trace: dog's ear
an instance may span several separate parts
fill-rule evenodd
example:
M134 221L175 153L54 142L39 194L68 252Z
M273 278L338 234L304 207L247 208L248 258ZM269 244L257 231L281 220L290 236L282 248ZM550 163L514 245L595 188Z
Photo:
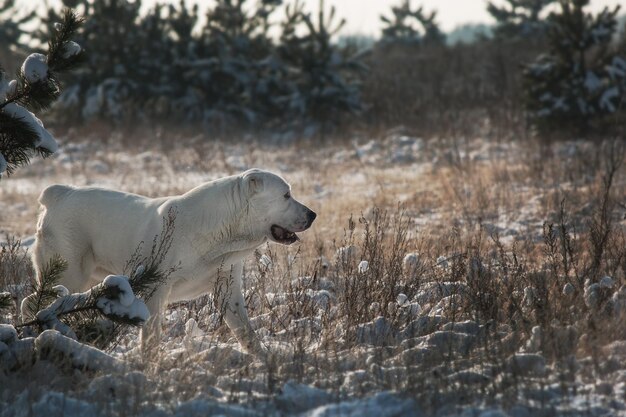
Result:
M257 170L250 170L245 173L243 177L244 181L244 185L248 196L251 196L263 191L264 185L263 177L261 172Z

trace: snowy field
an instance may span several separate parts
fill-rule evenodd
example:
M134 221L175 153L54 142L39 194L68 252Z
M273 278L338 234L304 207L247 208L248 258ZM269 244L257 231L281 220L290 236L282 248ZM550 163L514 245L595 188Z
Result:
M271 352L263 361L243 352L207 296L167 307L159 352L145 359L138 353L138 329L126 334L118 345L104 353L67 340L50 330L31 339L0 326L0 417L55 416L342 416L611 416L626 415L626 260L625 213L626 178L619 149L582 142L567 142L551 145L479 139L442 138L427 140L391 132L378 138L359 137L339 145L321 147L311 144L278 146L247 140L235 144L210 141L205 138L139 139L134 147L120 135L58 138L62 149L51 159L36 161L0 182L0 230L5 247L13 236L21 239L23 251L32 245L38 209L37 196L44 187L54 183L102 186L152 196L180 194L203 182L258 166L280 173L292 184L293 196L318 213L318 219L299 244L284 247L272 244L261 248L245 267L246 300L254 329ZM24 283L33 278L26 259L5 249L0 258L0 290L23 298ZM16 323L12 309L0 322ZM609 187L605 186L611 166L617 167Z

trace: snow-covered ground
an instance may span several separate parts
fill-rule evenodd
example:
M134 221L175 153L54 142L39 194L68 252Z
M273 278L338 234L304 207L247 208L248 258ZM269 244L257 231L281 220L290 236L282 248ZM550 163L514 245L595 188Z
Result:
M37 194L48 184L59 182L100 185L156 196L183 192L201 182L255 166L278 171L292 183L294 195L320 213L317 223L298 247L265 246L246 266L246 300L255 330L271 354L265 360L244 353L207 297L170 306L165 314L163 339L156 354L146 359L140 356L138 330L132 330L107 354L87 348L51 330L19 341L9 327L0 328L0 417L35 416L294 416L552 416L626 416L626 289L622 270L616 267L595 283L560 277L546 297L542 284L550 275L543 256L544 222L556 222L561 198L568 197L569 222L582 236L593 210L589 205L600 167L583 166L594 146L580 141L553 145L546 156L543 148L481 140L425 140L395 133L377 141L364 138L333 148L218 143L175 146L159 151L127 150L113 139L107 148L92 141L72 143L60 137L61 151L52 160L38 161L0 183L0 227L30 243L35 227ZM623 214L618 207L614 213L617 230L622 230ZM625 189L622 171L615 182L616 195ZM400 227L406 233L402 245L393 246ZM367 225L381 241L363 239ZM387 223L374 206L390 211ZM10 292L17 283L0 278ZM396 212L398 202L403 204L404 216ZM602 330L594 334L589 323ZM545 300L560 306L545 307Z

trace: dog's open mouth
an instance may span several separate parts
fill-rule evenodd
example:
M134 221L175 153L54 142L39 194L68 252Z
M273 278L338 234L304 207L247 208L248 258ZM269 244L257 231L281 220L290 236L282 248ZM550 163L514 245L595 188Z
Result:
M273 238L276 242L288 245L293 243L299 240L299 238L295 233L288 230L280 226L276 225L271 225L271 233Z

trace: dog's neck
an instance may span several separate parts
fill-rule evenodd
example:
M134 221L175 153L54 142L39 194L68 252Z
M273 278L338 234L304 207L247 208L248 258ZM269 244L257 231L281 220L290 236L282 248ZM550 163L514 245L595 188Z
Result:
M260 230L251 230L250 225L256 223L250 221L249 217L253 214L242 189L241 182L237 180L230 182L220 180L204 184L183 195L179 204L180 215L184 216L185 211L193 212L201 207L200 214L197 218L198 224L190 225L184 229L191 233L191 237L197 248L203 247L204 256L215 259L227 253L246 252L251 252L267 240L267 235ZM210 188L215 188L210 194L205 191ZM220 205L214 202L220 200Z

